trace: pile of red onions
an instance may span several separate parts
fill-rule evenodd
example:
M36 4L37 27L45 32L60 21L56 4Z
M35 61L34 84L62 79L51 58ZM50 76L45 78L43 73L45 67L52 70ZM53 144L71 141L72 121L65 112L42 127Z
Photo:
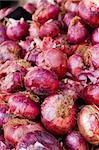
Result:
M23 18L16 20L12 18L8 19L4 17L16 8L8 8L0 9L0 83L0 150L74 150L99 150L99 0L93 0L39 0L27 3L23 7L26 11L32 15L32 20L26 20Z

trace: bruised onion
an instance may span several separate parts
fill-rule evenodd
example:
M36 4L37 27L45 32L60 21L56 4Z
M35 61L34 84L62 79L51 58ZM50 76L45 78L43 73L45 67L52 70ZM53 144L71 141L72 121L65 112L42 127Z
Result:
M27 3L22 7L31 14L33 14L34 13L36 9L34 4L32 3Z
M92 27L98 27L99 25L99 1L97 0L81 0L81 2L79 4L79 14L82 19L88 24Z
M95 44L99 44L99 28L97 28L93 31L92 36L92 42L95 46Z
M62 51L56 48L54 48L44 51L38 55L37 59L36 60L36 64L39 66L43 66L41 67L47 68L54 71L58 76L59 77L61 78L65 76L67 69L67 58Z
M68 134L66 136L64 143L65 147L69 149L67 150L89 150L89 148L88 144L83 137L78 131L72 131L68 132Z
M5 140L9 142L12 146L16 146L17 144L24 135L29 132L40 131L44 131L44 130L41 124L40 123L32 122L26 119L22 119L14 118L15 119L10 119L3 127L4 132L4 136Z
M34 120L39 114L40 113L39 108L38 102L37 104L35 101L36 97L32 98L34 99L32 100L29 94L24 92L18 92L10 96L9 97L8 104L9 108L9 112L17 116L23 118L21 117Z
M87 104L94 104L99 105L99 84L98 83L96 84L92 84L85 87L82 93L82 96L84 100Z
M38 8L35 12L32 17L33 21L36 21L40 23L41 24L43 24L50 19L57 19L59 13L59 9L56 5L50 4L46 4L48 5L43 5Z
M99 145L99 108L95 105L88 105L84 106L81 110L78 115L78 124L79 130L82 135L85 139L86 140L90 143L95 145Z
M14 41L19 40L27 36L28 34L29 24L25 21L24 20L22 17L20 20L15 20L11 18L10 20L9 18L9 21L7 25L7 32L6 30L7 35L9 38L10 39Z
M58 135L62 135L66 134L68 130L72 129L75 125L76 121L76 108L72 97L62 93L60 94L55 94L50 96L46 98L45 99L41 106L41 118L42 122L47 130L49 131L53 134Z
M87 36L88 32L84 24L81 19L82 18L80 18L77 16L75 16L71 21L69 26L68 29L67 35L67 39L69 43L75 44L79 43L84 42Z
M59 25L58 26L59 22L58 21L54 21L50 20L44 24L40 27L39 34L40 39L41 38L47 37L51 36L49 37L54 37L60 32Z
M0 46L0 62L3 63L8 60L14 60L20 58L22 58L24 56L24 52L19 46L16 42L12 41L8 40L10 41L4 41Z
M31 132L26 134L20 141L16 147L16 150L24 149L28 149L43 150L62 150L62 149L58 141L59 140L55 140L57 139L49 133L44 131L34 131L36 132Z
M26 89L33 92L38 95L42 95L41 96L52 94L55 93L58 88L58 80L56 74L55 74L52 72L48 70L44 69L40 67L36 67L32 68L26 75L25 78L25 85Z

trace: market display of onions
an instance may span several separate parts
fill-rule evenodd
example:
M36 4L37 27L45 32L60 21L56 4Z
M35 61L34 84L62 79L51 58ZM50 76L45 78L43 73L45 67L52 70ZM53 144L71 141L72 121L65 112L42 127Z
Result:
M32 20L26 20L26 18L22 17L18 20L13 18L7 18L7 15L14 11L15 7L0 9L0 150L99 150L99 1L97 0L33 0L33 2L28 2L23 5L23 10L30 14Z

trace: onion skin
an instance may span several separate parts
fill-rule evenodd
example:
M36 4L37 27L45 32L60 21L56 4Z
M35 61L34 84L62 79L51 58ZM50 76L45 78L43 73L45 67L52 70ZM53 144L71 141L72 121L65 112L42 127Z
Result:
M59 8L56 6L52 4L47 4L49 5L43 5L36 10L32 17L32 20L37 22L41 24L43 24L50 19L55 19L53 20L57 19L59 12Z
M4 41L0 46L0 62L3 63L8 60L15 60L21 57L22 58L24 54L24 52L19 46L16 42L12 41L8 40L10 41Z
M39 37L39 33L40 27L39 23L35 21L34 22L33 20L31 25L30 23L29 34L32 39L35 38Z
M92 41L93 45L98 44L99 44L99 28L97 28L93 31L92 36Z
M82 108L78 115L77 123L78 123L79 130L82 135L85 139L87 141L92 144L97 145L99 145L99 108L95 105L88 105L84 106L84 108Z
M34 4L32 3L27 3L22 7L31 14L33 14L35 12L36 8Z
M81 19L82 18L80 18L76 16L71 20L68 30L67 35L67 40L69 43L76 44L84 42L87 36L88 32L84 24Z
M70 131L72 132L69 132L66 136L64 143L65 147L69 149L67 150L89 150L89 147L87 143L84 138L83 138L79 132L75 131Z
M32 122L26 119L21 119L16 118L9 120L9 122L7 122L3 127L4 132L4 136L5 140L9 142L11 145L15 147L20 140L25 134L29 132L33 132L38 130L39 131L44 131L44 130L41 124L40 123Z
M93 85L89 85L85 87L82 93L82 96L84 100L87 104L97 104L95 105L99 106L99 84L91 84Z
M26 74L25 79L25 85L26 89L33 92L38 95L42 95L40 96L47 95L45 96L55 93L58 88L59 85L57 84L59 84L58 81L56 74L55 74L52 72L48 70L44 69L40 67L35 67L33 68Z
M47 68L55 72L58 76L60 78L64 77L66 73L67 69L67 58L61 50L56 48L54 48L44 51L38 55L37 60L36 58L36 63L37 65L42 67Z
M58 135L62 135L66 134L68 130L72 129L75 125L76 121L76 108L74 104L73 99L72 99L70 95L70 97L62 94L57 94L50 96L46 98L45 99L41 106L41 118L42 122L46 129L52 133L53 134Z
M38 150L62 150L62 149L59 143L56 139L54 139L56 138L47 132L41 131L37 131L35 132L31 132L26 134L21 140L18 144L16 148L16 150L19 150L23 148L24 149L29 149L27 148L33 149L31 148Z
M59 26L57 21L49 21L51 22L47 22L41 26L39 32L39 36L40 38L49 37L55 37L60 31Z
M24 92L18 92L10 96L8 102L9 108L9 112L13 114L18 117L29 119L33 120L38 117L38 116L40 113L39 107L38 103L34 102L37 100L33 101L30 97L29 94Z
M92 0L82 0L79 4L79 14L82 19L88 24L92 27L98 27L99 25L99 10L98 1Z
M29 24L26 22L25 22L23 18L18 21L14 20L15 19L10 19L7 25L7 31L6 31L8 38L14 41L20 40L28 35Z

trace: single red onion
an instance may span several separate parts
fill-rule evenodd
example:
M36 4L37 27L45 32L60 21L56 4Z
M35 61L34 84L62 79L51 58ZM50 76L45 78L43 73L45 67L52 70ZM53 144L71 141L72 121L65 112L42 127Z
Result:
M26 119L21 119L16 118L9 120L3 127L4 132L4 136L5 140L9 142L11 145L15 147L20 140L25 134L29 132L40 131L44 131L44 129L40 123L32 122Z
M36 6L32 3L27 3L22 7L31 14L33 14L35 11L36 10Z
M16 150L24 149L28 149L43 150L62 150L62 149L58 141L59 140L55 140L57 139L49 133L44 131L34 131L36 132L31 132L26 134L20 141L16 147Z
M61 94L55 94L46 98L42 104L41 107L41 118L42 122L47 130L51 132L52 134L59 135L63 135L67 133L68 131L68 130L72 129L75 125L76 121L76 108L72 97L65 94L65 96L62 92Z
M78 14L78 7L80 0L67 0L64 7L65 7L65 9L67 12L71 12L75 14Z
M99 28L97 28L93 31L92 36L92 42L95 46L95 44L99 44Z
M68 28L67 37L67 41L70 43L75 44L84 42L88 34L87 28L85 26L81 19L82 18L80 18L77 16L76 16L71 20L70 24Z
M27 68L26 68L19 64L15 61L6 61L0 68L0 90L7 91L5 92L10 92L12 93L20 90L20 89L24 87L23 81L24 79L24 77L27 72Z
M44 69L40 67L35 67L33 68L26 74L25 79L25 85L26 89L33 92L38 95L44 96L55 93L58 88L58 79L56 75L56 74L53 73L53 72L46 69Z
M66 136L64 143L65 147L69 149L67 150L89 150L89 148L88 144L83 137L78 131L72 131L68 132L68 134Z
M85 87L82 93L82 96L84 100L87 104L94 104L99 105L99 84L91 84L93 85L89 85Z
M95 105L86 105L85 107L84 105L84 109L83 107L78 115L78 122L77 120L78 124L79 130L82 135L85 139L87 141L92 144L97 145L99 145L99 108Z
M11 60L12 61L16 59L21 58L24 56L24 50L22 50L16 42L12 41L8 40L10 41L4 41L0 46L0 62L3 63L7 61L7 60Z
M9 39L8 38L6 34L6 27L2 24L0 22L0 44L5 41Z
M54 21L50 20L44 24L40 27L39 34L40 39L41 38L48 37L53 37L58 36L56 35L60 32L59 23L58 21Z
M43 24L50 19L57 19L59 13L59 9L56 5L50 4L46 4L48 5L43 5L38 8L35 12L32 17L33 20L39 22L37 23Z
M8 104L9 108L9 112L12 114L13 114L18 117L29 119L33 120L38 117L38 116L40 112L39 107L39 103L35 102L36 100L32 99L34 100L32 100L29 94L24 92L18 92L10 96L9 97ZM34 98L36 99L36 97Z
M99 1L97 0L82 0L79 4L79 14L82 19L88 24L92 27L98 27L99 25Z
M63 20L65 25L65 28L68 28L72 19L73 19L75 15L73 13L67 12L69 13L66 13Z
M22 17L20 20L15 20L11 18L10 18L7 24L7 32L6 30L7 35L9 38L10 39L15 41L20 40L23 38L25 38L28 34L29 24L25 21L24 20Z
M47 68L55 72L58 76L60 78L64 77L66 73L67 69L67 58L62 51L56 48L54 48L44 51L38 55L37 59L36 60L36 64L39 66L43 66L41 67Z

